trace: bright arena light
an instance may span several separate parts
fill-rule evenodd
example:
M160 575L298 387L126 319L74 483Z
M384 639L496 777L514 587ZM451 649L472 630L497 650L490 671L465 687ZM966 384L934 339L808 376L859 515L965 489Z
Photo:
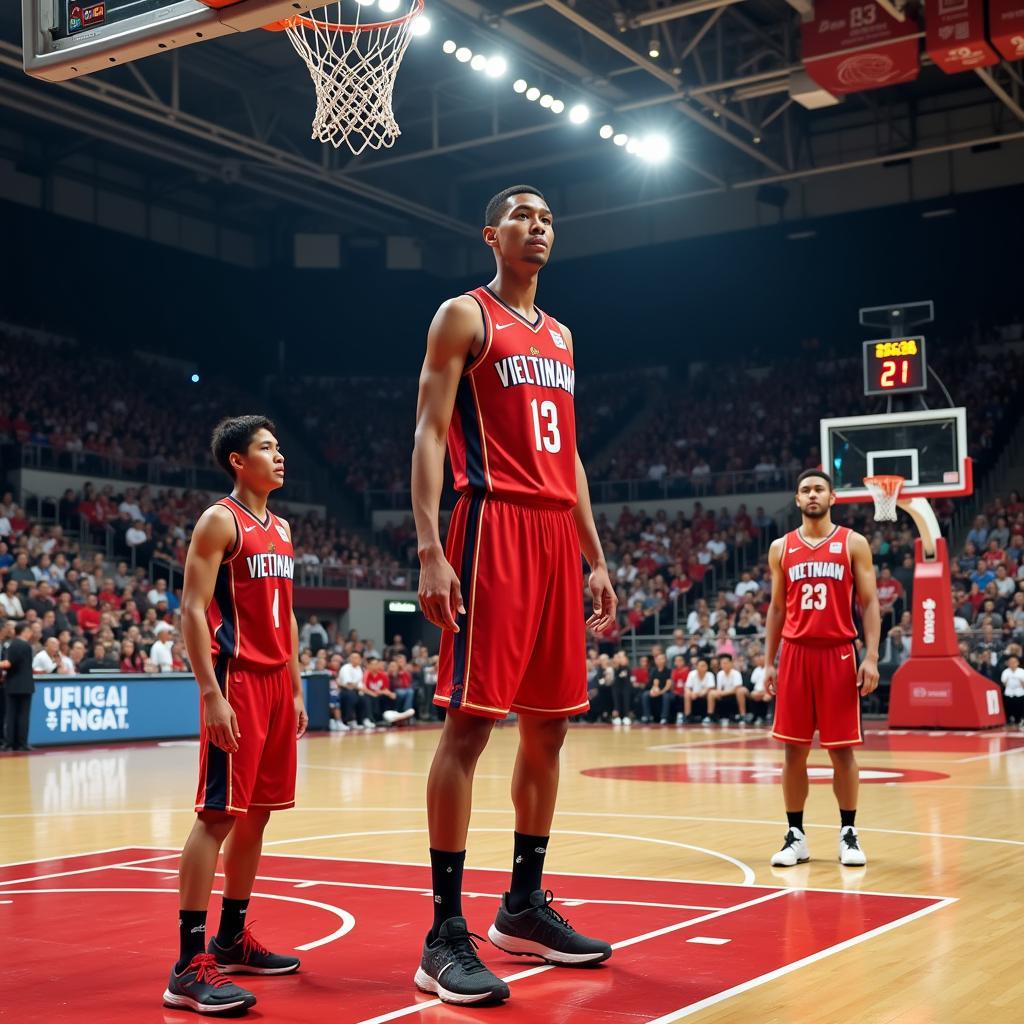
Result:
M521 94L526 92L528 88L528 83L523 79L518 79L513 84L513 89L516 93Z
M560 114L565 110L565 105L563 101L559 99L555 99L552 101L551 108L552 112L556 114Z
M587 121L590 116L590 109L584 104L576 104L569 110L569 120L575 124L581 124Z
M544 94L540 99L540 105L546 108L550 108L554 102L553 97L549 94Z
M501 56L493 56L487 62L485 70L488 76L494 78L501 78L507 71L508 67L506 59Z
M378 6L381 12L385 14L391 14L398 10L400 4L400 0L378 0Z
M654 134L643 139L640 145L639 154L646 161L652 163L662 163L669 157L671 150L669 141L664 135Z
M472 59L473 55L471 50L467 47L460 47L455 51L455 56L458 61L462 63L467 63Z
M193 373L190 378L192 383L198 383L200 380L200 375L197 373Z
M488 60L486 57L480 54L475 54L470 61L470 67L475 71L482 71L487 66Z
M641 148L640 143L636 138L630 138L626 143L626 152L635 155L639 153Z
M619 133L614 135L613 141L615 145L620 146L620 147L626 145L629 140L628 135L624 133Z
M608 124L603 124L599 130L599 134L602 139L608 139L612 137L614 133L613 125Z
M443 52L450 55L456 52L457 45L454 41L449 39L444 42L442 46Z
M419 15L411 22L409 31L413 37L423 37L430 33L432 26L430 19L424 15Z
M540 90L536 87L529 87L525 95L527 99L532 102L537 101L540 96Z

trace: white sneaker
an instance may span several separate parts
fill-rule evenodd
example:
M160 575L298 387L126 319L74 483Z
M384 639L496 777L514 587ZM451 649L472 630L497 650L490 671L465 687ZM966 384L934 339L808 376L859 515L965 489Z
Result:
M364 718L363 723L363 727L369 730L375 728L376 724L372 719L368 718Z
M777 867L789 867L809 861L810 856L805 834L799 829L790 827L785 835L783 847L771 857L771 865Z
M839 861L845 866L862 866L866 864L866 856L859 844L858 834L854 826L846 826L840 829L839 846Z
M612 718L611 723L614 726L622 726L622 720L620 716L616 716Z
M394 710L384 710L383 717L385 724L390 725L411 719L415 714L414 709L409 709L403 712L398 712Z
M338 722L334 719L329 719L329 731L338 731Z
M684 716L682 712L676 714L676 725L684 725Z
M350 731L350 727L340 720L335 720L336 731L345 732Z
M712 720L710 716L704 716L701 723L704 726L708 726L712 725Z
M633 720L628 716L622 719L622 724L625 726L631 726Z

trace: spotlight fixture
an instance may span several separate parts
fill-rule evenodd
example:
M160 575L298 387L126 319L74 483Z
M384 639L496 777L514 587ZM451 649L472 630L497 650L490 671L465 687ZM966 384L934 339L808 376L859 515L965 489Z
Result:
M523 79L518 79L513 84L513 89L516 93L521 94L526 92L528 88L528 83Z
M541 94L539 89L536 87L531 87L526 91L525 95L528 100L532 102L537 101Z
M456 60L462 63L467 63L472 59L473 55L471 50L467 47L463 46L456 49L455 54Z
M569 120L575 124L581 124L587 121L590 116L590 110L585 104L579 103L570 108L569 115Z
M612 125L608 124L603 124L599 130L599 134L602 139L611 139L614 133L614 129Z

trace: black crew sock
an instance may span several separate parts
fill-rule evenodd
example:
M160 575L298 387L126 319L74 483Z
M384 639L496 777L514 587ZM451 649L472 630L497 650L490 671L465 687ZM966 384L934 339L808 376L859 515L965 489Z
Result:
M786 814L789 827L798 829L802 832L804 831L803 824L803 816L804 812L802 810L797 812L791 812L787 811Z
M180 973L189 963L195 955L206 951L205 927L207 914L205 910L200 911L190 910L179 910L179 959L175 966L175 972Z
M841 827L855 826L856 809L850 810L846 810L840 809L841 823Z
M514 832L514 861L508 899L508 908L510 913L518 913L530 906L530 895L535 891L540 889L547 844L550 838L546 836L535 836Z
M221 948L227 948L234 945L245 926L245 916L250 899L240 900L231 899L224 897L222 903L222 911L218 930L216 936L216 941Z
M436 939L441 925L450 918L463 916L461 902L463 873L466 851L454 852L437 850L430 848L430 853L434 907L434 920L429 938L430 942Z

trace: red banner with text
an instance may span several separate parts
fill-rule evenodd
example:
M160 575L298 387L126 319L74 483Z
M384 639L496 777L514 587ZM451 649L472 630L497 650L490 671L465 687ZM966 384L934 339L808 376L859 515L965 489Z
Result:
M837 96L916 80L920 68L918 39L921 33L920 23L908 14L903 22L897 21L873 0L852 4L847 0L816 0L814 20L802 24L802 54L805 70L817 84Z
M926 50L937 66L947 73L956 73L999 63L999 57L989 44L985 34L985 0L926 0Z
M989 30L991 42L1006 60L1013 61L1024 59L1024 0L989 0Z

